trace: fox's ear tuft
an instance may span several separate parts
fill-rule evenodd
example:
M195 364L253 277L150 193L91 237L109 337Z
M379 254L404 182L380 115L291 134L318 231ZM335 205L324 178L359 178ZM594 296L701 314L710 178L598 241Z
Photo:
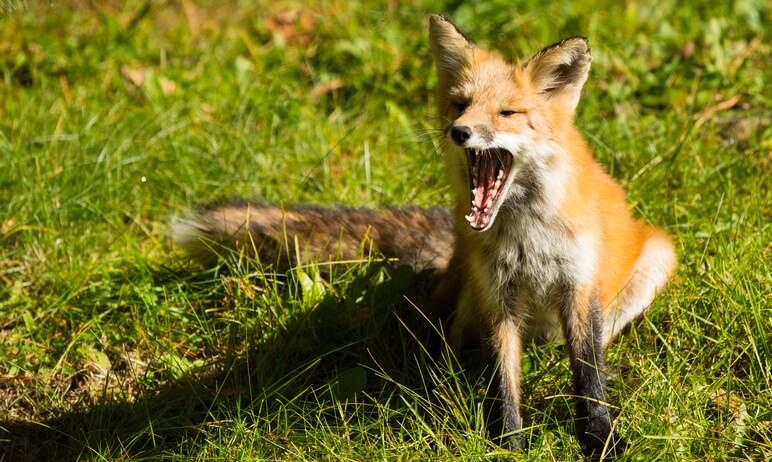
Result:
M467 65L470 60L472 51L474 47L473 42L462 32L444 15L435 14L430 16L430 43L438 73L440 78L453 78Z
M549 97L559 97L573 110L577 105L583 85L587 79L592 58L591 51L587 38L578 36L566 39L543 49L526 61L525 66L533 84L539 92Z

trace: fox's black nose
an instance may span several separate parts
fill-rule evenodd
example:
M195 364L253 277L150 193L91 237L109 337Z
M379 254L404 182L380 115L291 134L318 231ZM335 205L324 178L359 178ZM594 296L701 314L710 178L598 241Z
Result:
M471 137L472 133L472 129L467 126L452 126L450 133L451 137L457 145L461 146Z

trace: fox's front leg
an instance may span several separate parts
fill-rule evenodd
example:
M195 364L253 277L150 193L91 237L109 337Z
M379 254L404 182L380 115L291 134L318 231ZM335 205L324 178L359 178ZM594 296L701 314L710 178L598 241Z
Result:
M506 316L501 319L494 321L492 328L492 339L498 360L499 388L499 398L501 402L501 416L503 420L503 427L504 433L507 437L507 444L513 448L519 446L519 439L515 432L522 428L522 421L519 409L520 393L521 357L522 352L521 335L519 325L515 318Z
M592 458L597 459L605 452L610 459L617 451L621 451L622 445L612 434L612 422L608 408L606 407L604 359L602 344L603 329L600 316L600 305L596 295L591 293L583 294L577 291L567 291L561 310L561 316L572 367L574 387L576 395L576 424L579 438L583 451Z

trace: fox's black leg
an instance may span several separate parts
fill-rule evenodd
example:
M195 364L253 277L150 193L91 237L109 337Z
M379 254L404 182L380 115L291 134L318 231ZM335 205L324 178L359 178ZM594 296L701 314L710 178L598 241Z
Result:
M600 459L605 450L605 460L611 460L622 448L622 442L612 434L612 422L609 411L606 405L604 361L604 354L602 348L602 327L599 302L596 296L582 297L572 292L567 294L561 313L572 367L574 387L576 395L576 425L583 452L593 459Z

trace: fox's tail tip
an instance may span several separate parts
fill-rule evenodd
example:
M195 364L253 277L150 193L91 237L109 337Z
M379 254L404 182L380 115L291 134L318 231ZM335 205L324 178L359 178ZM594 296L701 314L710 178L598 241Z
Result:
M202 247L208 234L207 231L202 223L200 214L191 211L183 214L175 214L170 217L169 222L169 237L173 246L180 248L187 254L195 260L204 263L206 259L207 252Z
M188 213L183 215L177 214L171 215L169 219L169 235L170 239L174 244L184 248L190 245L196 239L200 236L200 231L196 225L195 214L191 213Z

